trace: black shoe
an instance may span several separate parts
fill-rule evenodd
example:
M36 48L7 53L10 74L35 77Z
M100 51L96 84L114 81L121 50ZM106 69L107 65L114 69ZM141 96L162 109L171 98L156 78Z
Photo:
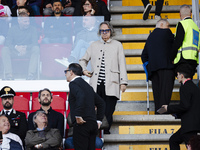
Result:
M35 80L35 79L34 75L31 74L30 73L26 79L27 80Z
M104 130L104 134L110 134L110 131L106 130Z
M152 7L152 5L151 4L147 4L147 6L146 6L144 11L143 14L143 20L147 20L151 9Z

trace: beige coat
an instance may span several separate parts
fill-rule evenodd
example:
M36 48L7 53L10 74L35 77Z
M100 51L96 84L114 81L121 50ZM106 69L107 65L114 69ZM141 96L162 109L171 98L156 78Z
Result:
M106 95L111 96L116 96L119 100L120 98L120 85L122 84L126 84L126 86L128 82L126 68L126 63L122 44L119 42L115 40L109 39L106 43L102 40L97 41L92 43L88 49L87 50L85 54L79 61L80 65L83 67L83 71L85 71L87 66L88 62L91 61L91 66L93 74L90 80L90 84L93 88L95 92L97 89L97 82L99 74L101 63L103 53L104 51L105 67L105 78L106 76L105 83L105 87Z

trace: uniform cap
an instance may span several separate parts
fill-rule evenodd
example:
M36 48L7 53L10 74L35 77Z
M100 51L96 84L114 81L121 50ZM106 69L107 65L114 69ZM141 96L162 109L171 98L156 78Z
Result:
M14 97L16 95L14 90L10 87L8 86L6 86L2 88L0 92L0 96L1 98L4 97Z

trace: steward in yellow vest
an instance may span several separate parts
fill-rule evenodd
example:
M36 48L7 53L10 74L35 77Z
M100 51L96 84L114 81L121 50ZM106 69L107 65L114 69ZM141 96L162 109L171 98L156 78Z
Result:
M181 64L187 63L188 64L192 67L193 73L192 71L192 76L194 75L196 68L197 65L199 60L198 59L199 41L199 29L198 27L190 17L191 15L191 10L189 6L187 5L182 5L180 10L180 14L181 20L177 25L176 29L176 33L173 47L172 56L172 60L173 60L176 67L180 65Z

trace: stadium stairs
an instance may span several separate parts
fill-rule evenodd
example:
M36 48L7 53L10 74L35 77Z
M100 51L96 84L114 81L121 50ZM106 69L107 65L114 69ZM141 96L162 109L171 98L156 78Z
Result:
M155 0L150 0L153 6L148 20L144 21L142 20L142 16L144 8L141 0L110 0L110 10L112 19L111 22L113 24L116 34L114 38L122 42L126 58L128 77L128 87L125 93L122 92L121 99L117 104L113 119L113 124L111 128L111 134L104 135L105 142L104 147L107 150L169 150L168 141L170 136L180 128L180 120L176 119L170 115L154 115L154 107L153 96L151 86L151 81L149 84L149 89L150 111L148 116L147 107L147 93L146 76L142 67L141 54L146 40L149 34L155 27L157 20L154 19L155 5ZM180 21L179 10L181 4L192 4L192 0L186 0L182 1L178 0L165 0L161 16L164 19L168 19L172 32L175 33L176 24ZM179 84L176 80L171 100L174 103L178 103L179 98ZM181 144L181 150L186 150L185 144ZM197 75L195 75L193 79L197 79Z

